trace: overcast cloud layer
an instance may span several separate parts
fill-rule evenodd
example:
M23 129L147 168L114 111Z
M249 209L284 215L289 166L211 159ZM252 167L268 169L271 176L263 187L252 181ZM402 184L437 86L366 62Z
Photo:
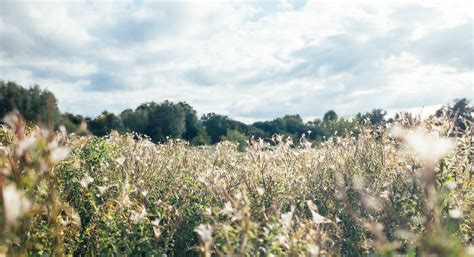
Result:
M294 1L266 2L247 1L233 2L115 1L0 1L0 79L15 81L23 85L37 84L52 91L59 98L60 110L94 116L106 109L117 113L126 108L134 108L142 102L168 100L189 102L199 113L216 112L247 122L274 118L286 114L298 113L307 118L321 116L327 109L334 109L343 116L377 107L394 110L443 104L460 97L473 98L474 22L472 1L333 1Z

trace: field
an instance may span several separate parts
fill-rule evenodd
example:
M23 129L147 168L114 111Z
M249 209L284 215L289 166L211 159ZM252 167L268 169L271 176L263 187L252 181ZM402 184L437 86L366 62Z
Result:
M193 147L180 140L171 140L164 144L155 144L137 135L112 133L106 137L78 136L61 131L55 133L35 127L25 127L20 117L11 113L0 133L0 190L0 255L60 256L64 255L105 256L394 256L473 256L472 231L474 195L472 173L473 142L471 123L463 131L454 129L452 120L432 117L424 121L402 116L392 124L360 127L357 132L331 138L315 146L303 139L294 143L286 137L275 135L272 141L250 140L244 152L238 151L237 144L222 142L212 147Z

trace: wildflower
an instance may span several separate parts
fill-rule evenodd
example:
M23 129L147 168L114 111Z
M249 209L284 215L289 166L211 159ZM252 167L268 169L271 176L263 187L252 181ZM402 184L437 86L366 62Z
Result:
M238 200L242 200L243 196L243 193L241 192L239 192L235 194L234 197Z
M197 227L196 227L194 231L199 235L200 239L204 242L208 242L212 240L212 227L208 224L202 224Z
M286 237L283 235L281 234L277 236L277 239L279 243L283 245L286 244Z
M376 198L372 196L368 195L362 199L366 207L377 211L381 210L382 206L381 202Z
M51 151L51 160L53 163L57 163L63 160L67 157L69 153L69 149L64 147L57 147Z
M473 245L469 245L471 246L466 247L466 251L469 257L470 256L474 256L474 247Z
M454 190L457 186L457 185L455 181L450 181L446 183L445 184L446 188L449 190Z
M447 154L454 146L453 142L449 138L438 137L432 134L431 134L420 128L414 130L410 130L406 131L398 126L393 126L390 132L391 135L402 138L411 149L413 149L426 164L433 164L437 162Z
M161 234L161 231L159 227L157 226L153 226L153 229L154 235L156 239L160 238Z
M228 215L232 213L233 211L232 204L230 202L226 202L222 211L223 214Z
M0 156L8 156L10 152L9 148L7 147L2 147L4 146L0 147Z
M293 214L293 213L291 210L290 212L286 212L288 213L281 214L281 222L285 227L289 227L290 225Z
M100 195L104 194L105 192L108 188L107 186L97 186L97 187L99 191Z
M389 195L390 194L389 191L386 190L382 192L381 191L380 198L387 200L387 201L390 200Z
M314 222L317 224L327 223L331 223L332 221L321 215L317 212L317 208L315 204L310 200L308 200L307 203L307 205L310 210L312 215L313 221Z
M155 227L158 227L161 221L160 219L156 219L152 221L151 220L151 225Z
M18 156L21 156L27 151L34 147L36 143L36 139L33 137L31 136L24 139L18 144L17 153Z
M131 219L135 222L133 223L140 223L146 218L147 214L147 213L145 208L142 208L141 212L132 211Z
M362 190L364 187L365 182L363 177L357 174L355 174L353 178L353 180L354 188L358 190Z
M452 209L448 211L449 217L453 219L458 219L462 218L463 214L462 210L458 209Z
M259 196L263 196L264 192L264 189L260 187L257 187L257 192Z
M123 165L124 161L125 163L126 158L122 156L118 158L117 157L116 161L119 165Z
M308 252L310 255L311 256L318 256L320 251L320 250L319 246L312 244L308 244Z
M93 178L88 175L87 175L81 179L80 184L85 188L87 188L89 184L93 182L94 180Z
M131 202L129 197L127 193L123 198L122 200L122 204L125 206L129 206L132 202Z
M29 209L31 205L29 201L23 196L21 194L16 188L15 184L10 184L6 186L2 189L4 209L6 223L9 224L13 223L25 212Z
M19 113L17 112L12 112L3 118L3 122L8 125L8 126L14 130L16 129L17 125L20 121L19 117Z

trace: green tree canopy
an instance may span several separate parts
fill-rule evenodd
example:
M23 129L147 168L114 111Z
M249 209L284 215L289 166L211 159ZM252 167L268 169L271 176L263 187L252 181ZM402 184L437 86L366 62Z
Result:
M328 111L324 114L323 121L333 121L338 119L338 116L334 110L330 110Z
M47 90L43 90L37 85L30 88L26 89L14 82L10 82L0 81L0 116L2 117L14 109L18 109L25 119L26 121L38 123L52 127L56 127L59 123L61 119L61 115L57 104L57 100L54 95L54 94Z

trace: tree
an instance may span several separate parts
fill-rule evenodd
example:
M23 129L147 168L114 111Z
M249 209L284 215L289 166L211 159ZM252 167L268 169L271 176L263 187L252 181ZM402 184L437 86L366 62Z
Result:
M184 110L182 106L169 101L165 101L160 104L151 103L150 106L149 117L149 121L147 131L149 136L150 135L155 142L163 142L167 141L168 137L173 138L180 138L185 131L185 114Z
M227 130L232 129L230 130L235 130L243 134L246 134L248 130L248 126L241 122L233 120L226 116L213 113L209 113L202 116L201 119L206 131L210 138L212 145L220 141L222 136L224 136L227 134Z
M125 131L131 132L135 132L144 135L148 135L147 132L148 125L150 108L149 104L142 104L135 109L135 112L131 109L127 109L123 111L120 115L124 126Z
M182 138L188 141L192 145L202 145L207 144L211 141L201 121L198 119L196 111L188 104L184 102L177 103L183 108L185 115L185 130L183 134L182 133Z
M248 137L244 134L236 130L230 129L229 129L226 134L226 135L221 137L222 142L223 141L225 140L236 143L237 145L237 149L240 151L245 151L245 150L247 146Z
M468 104L471 102L465 98L460 98L462 99L455 99L453 102L453 106L449 105L448 106L444 106L440 109L436 111L436 116L440 117L441 116L442 116L444 111L445 111L449 118L455 121L455 126L461 130L465 130L466 126L463 120L466 120L470 122L474 122L473 121L472 113L474 112L474 107Z
M385 121L385 120L384 116L388 113L382 109L378 108L379 109L373 109L369 115L371 123L372 124L374 125L379 124Z
M221 138L223 136L227 134L227 129L229 129L229 121L228 123L229 118L226 116L220 115L213 113L210 113L203 115L201 119L203 124L204 124L206 131L209 136L211 140L211 143L214 144L218 142Z
M327 111L324 115L323 120L324 122L337 120L338 118L338 116L334 110L331 110Z
M364 114L359 112L354 118L355 121L360 124L364 124L366 120L369 120L372 125L376 125L386 121L385 117L387 113L386 111L380 108L376 108L371 111Z
M78 131L82 124L85 120L83 116L79 115L75 115L70 113L65 112L67 113L62 114L61 123L65 127L67 132L74 132Z
M61 118L61 114L57 105L57 100L52 92L47 90L43 90L37 85L30 88L26 89L14 82L8 82L0 81L0 116L2 117L14 109L18 109L25 119L26 121L38 123L53 128L57 127Z
M113 130L118 130L116 131L122 132L123 130L123 125L121 120L119 116L117 116L113 113L110 113L106 111L103 111L101 115L98 116L94 119L89 119L91 118L86 119L88 126L89 130L95 135L100 136L104 136L108 134Z

